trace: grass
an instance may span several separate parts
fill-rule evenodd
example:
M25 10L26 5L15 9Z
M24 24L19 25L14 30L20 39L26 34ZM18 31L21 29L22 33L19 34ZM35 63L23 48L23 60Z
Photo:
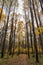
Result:
M30 59L28 60L30 65L43 65L43 55L42 53L39 57L39 63L37 63L35 57L33 57L32 53L30 56ZM35 55L35 54L34 53L34 55Z
M17 57L17 55L14 55L14 57L8 56L9 57L5 56L3 56L5 57L1 59L0 57L0 65L10 65L12 61L12 58L14 61Z

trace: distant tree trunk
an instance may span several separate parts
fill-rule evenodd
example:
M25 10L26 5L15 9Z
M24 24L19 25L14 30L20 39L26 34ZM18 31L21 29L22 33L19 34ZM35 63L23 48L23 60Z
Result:
M11 0L9 8L9 13L8 14L6 26L5 31L5 36L4 36L2 48L1 53L1 58L5 57L4 56L4 53L5 43L7 32L8 25L9 19L10 10L12 2Z
M0 42L1 46L2 47L4 35L5 28L6 26L5 27L5 22L4 20L4 25L1 31L1 37L0 38L1 38Z
M28 27L27 26L28 26L26 22L26 32L27 37L25 38L27 38L27 42L28 50L28 58L30 58L30 57L29 46L30 48L29 41L28 31Z
M43 1L41 0L39 0L40 2L41 8L43 13L43 6L42 5ZM42 1L42 2L41 3L41 1Z
M31 5L31 0L30 3L30 11L31 13L32 25L34 37L34 43L36 54L36 62L39 62L38 54L37 45L36 34L35 33L34 22L33 13Z
M12 16L11 25L11 29L9 41L9 47L8 52L10 56L12 54L12 50L13 40L13 18Z
M20 53L20 38L18 41L18 56Z
M26 28L26 38L28 49L28 58L30 58L29 46L30 48L29 41L28 30L28 28L26 16L26 10L25 13L25 20L26 24L25 22Z
M39 21L41 27L42 27L42 23L40 17L38 10L37 10Z
M18 56L20 53L20 34L19 32L18 41ZM18 31L20 31L20 28L18 26Z
M38 6L36 1L37 11L37 13L40 25L42 28L42 23L40 17L38 10Z
M12 57L14 55L15 45L15 38L16 26L17 20L15 20L15 26L14 33L14 37L13 48Z
M32 31L30 23L30 22L29 20L30 32L30 39L32 51L33 54L33 45L32 42L33 44L32 39Z

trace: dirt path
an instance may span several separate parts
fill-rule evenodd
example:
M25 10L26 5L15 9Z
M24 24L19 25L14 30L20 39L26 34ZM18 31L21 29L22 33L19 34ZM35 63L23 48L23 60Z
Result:
M24 55L19 55L16 60L12 60L12 61L11 65L28 65L28 59L27 55L26 55L22 54Z

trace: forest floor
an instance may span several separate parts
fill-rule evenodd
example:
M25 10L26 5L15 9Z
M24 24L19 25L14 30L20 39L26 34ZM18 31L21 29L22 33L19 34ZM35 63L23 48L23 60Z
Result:
M11 65L43 65L43 63L36 63L34 59L31 61L31 59L28 59L28 56L24 54L20 54L22 55L19 55L17 59L14 61L13 59Z
M21 54L18 56L15 55L13 58L9 57L11 58L6 58L0 59L0 65L43 65L43 60L42 58L41 60L42 62L36 63L34 58L28 59L28 56L25 54Z
M13 61L15 60L13 60L11 65L28 65L28 59L27 55L23 55L25 54L21 55L23 54L19 55L17 59L18 60Z

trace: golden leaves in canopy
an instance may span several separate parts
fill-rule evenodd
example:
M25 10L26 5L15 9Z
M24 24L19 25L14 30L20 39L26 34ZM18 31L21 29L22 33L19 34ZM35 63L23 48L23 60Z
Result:
M4 21L6 17L3 10L2 9L1 7L0 9L1 21ZM2 14L1 12L2 10Z
M43 33L43 27L38 27L40 28L36 28L35 33L36 31L36 35L40 35L39 34Z

